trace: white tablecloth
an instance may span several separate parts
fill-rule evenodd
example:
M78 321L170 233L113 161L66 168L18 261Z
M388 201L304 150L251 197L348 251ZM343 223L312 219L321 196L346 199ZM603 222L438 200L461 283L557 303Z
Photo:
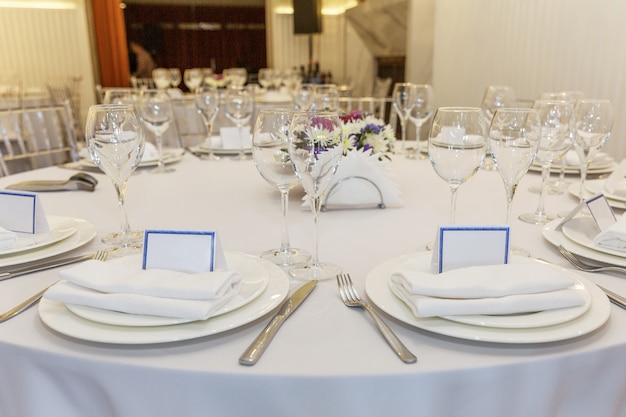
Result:
M612 305L609 322L593 333L579 338L546 344L516 345L475 342L437 335L385 318L418 359L418 364L406 365L393 354L363 311L346 308L340 301L334 279L320 284L295 314L287 321L256 366L239 366L238 357L268 321L269 317L224 334L182 342L141 346L106 345L78 340L55 333L42 324L36 307L0 325L0 416L23 416L254 416L511 416L626 416L626 312ZM172 175L154 175L142 170L130 179L127 195L128 214L133 228L218 229L225 249L256 255L279 244L281 223L279 193L259 176L252 161L202 161L187 154ZM392 165L406 205L402 208L330 211L320 214L320 247L322 260L337 263L351 274L362 294L367 273L386 260L420 250L434 238L437 225L449 222L449 189L425 160L412 161L396 155ZM97 225L101 234L118 229L118 210L112 186L101 174L96 192L41 193L46 213L83 218ZM457 223L502 223L505 217L505 193L498 172L481 171L458 191ZM59 278L54 270L0 282L0 312ZM561 266L567 265L554 248L542 238L541 227L513 221L512 243ZM310 212L299 207L303 191L295 190L291 197L290 228L293 246L312 249L312 220ZM539 195L528 193L528 188L539 183L539 175L531 173L523 179L513 206L514 216L535 209ZM54 167L0 179L0 187L25 179L68 178L73 172ZM585 274L587 278L626 295L626 281L621 276ZM576 199L568 195L546 197L546 209L553 214L574 207ZM86 252L102 246L98 238L80 250Z

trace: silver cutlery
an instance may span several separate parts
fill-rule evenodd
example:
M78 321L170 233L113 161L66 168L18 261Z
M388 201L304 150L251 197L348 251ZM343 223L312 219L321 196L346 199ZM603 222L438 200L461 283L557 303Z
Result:
M102 255L101 253L106 251L99 251L95 253L74 256L66 258L36 262L28 265L5 271L0 271L0 281L10 279L19 276L44 270L67 265L91 259L99 259Z
M581 260L578 256L574 254L570 251L566 249L561 245L559 244L558 249L562 256L575 267L580 270L586 272L615 272L626 273L626 267L614 266L615 265L597 266L588 264Z
M607 296L611 302L622 308L626 309L626 299L622 296L597 284L596 284Z
M290 297L284 302L278 311L269 323L240 357L238 362L242 365L250 366L255 364L263 353L274 336L280 327L284 322L299 306L315 287L317 283L315 279L303 285Z
M94 191L98 182L96 178L84 172L80 172L74 175L73 175L67 180L38 180L26 181L10 185L5 188L10 189L37 192L60 191L73 191L77 190L90 191Z
M337 278L338 285L341 298L345 305L349 307L357 307L362 308L369 313L379 331L396 354L403 362L410 364L417 362L417 358L410 352L376 312L369 303L360 298L354 286L349 274L339 274Z
M25 311L39 301L45 292L59 281L57 281L43 289L31 297L7 311L0 314L0 323L10 319ZM104 261L108 258L108 251L99 251L89 257L96 260Z

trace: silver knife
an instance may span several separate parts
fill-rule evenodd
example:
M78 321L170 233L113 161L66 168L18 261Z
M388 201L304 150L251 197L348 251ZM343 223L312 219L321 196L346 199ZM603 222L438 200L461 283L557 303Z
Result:
M298 307L311 292L317 284L318 280L313 280L303 285L290 297L283 303L279 310L268 324L252 343L240 357L239 364L250 366L256 363L280 327L284 322Z
M73 191L77 190L90 191L94 191L98 182L96 178L88 174L80 172L72 176L67 180L38 180L26 181L10 185L5 188L10 189L35 192L60 191Z

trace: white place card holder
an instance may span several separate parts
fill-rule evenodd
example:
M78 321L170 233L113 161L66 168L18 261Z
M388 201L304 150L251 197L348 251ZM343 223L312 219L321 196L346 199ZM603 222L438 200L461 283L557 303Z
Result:
M15 232L32 234L41 233L46 233L50 231L46 216L39 196L35 193L19 191L0 190L0 226L8 230Z
M220 135L223 149L250 149L252 146L252 139L249 127L242 127L242 136L241 141L239 135L239 131L237 127L220 127Z
M563 226L579 214L584 207L587 207L600 231L604 231L618 220L617 219L611 207L603 194L599 194L581 202L562 219L555 228L556 231L561 230Z
M218 234L215 230L203 231L157 230L146 230L144 237L143 262L142 269L149 269L153 268L173 270L192 273L212 271L220 269L227 269L227 264Z
M433 252L432 263L434 271L439 273L462 267L485 265L504 264L508 263L510 228L506 225L490 225L470 226L439 226Z

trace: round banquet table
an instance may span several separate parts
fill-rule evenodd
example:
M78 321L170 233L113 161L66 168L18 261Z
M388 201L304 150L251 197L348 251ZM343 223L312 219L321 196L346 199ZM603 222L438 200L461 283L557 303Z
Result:
M591 333L565 340L543 343L490 343L446 336L413 327L386 315L385 320L418 358L417 364L405 365L391 351L363 310L345 308L339 297L335 280L321 281L299 309L285 323L258 363L253 367L240 366L237 359L270 319L270 314L234 330L185 341L139 345L93 342L60 334L44 325L35 307L0 325L0 416L14 416L253 416L508 416L626 416L626 312L611 304L609 321ZM142 168L133 175L127 188L127 207L131 225L137 229L217 230L225 251L256 255L279 244L281 223L279 193L261 178L252 161L204 161L186 153L172 174L156 175ZM363 296L367 274L383 262L402 255L420 252L434 239L438 225L448 223L450 198L448 185L437 176L427 160L410 160L396 155L390 164L404 202L402 207L332 210L320 214L320 259L337 264L351 275ZM118 229L118 210L113 188L105 176L97 173L100 183L95 192L40 193L46 214L75 217L96 224L99 235ZM497 171L480 171L458 190L457 224L502 224L505 219L505 191ZM569 267L542 234L542 227L519 222L516 215L535 210L539 197L528 190L541 181L538 174L530 172L523 178L513 205L512 244L530 250L531 256ZM0 311L6 310L58 279L58 268L0 282ZM303 191L297 187L291 194L289 223L292 246L312 250L312 215L302 204ZM27 179L65 179L74 173L70 170L53 167L0 178L0 188ZM587 279L626 295L625 278L607 274L581 274ZM578 200L567 194L546 196L546 211L554 213L572 209ZM102 247L99 236L74 252L88 253ZM290 282L292 291L302 283Z

